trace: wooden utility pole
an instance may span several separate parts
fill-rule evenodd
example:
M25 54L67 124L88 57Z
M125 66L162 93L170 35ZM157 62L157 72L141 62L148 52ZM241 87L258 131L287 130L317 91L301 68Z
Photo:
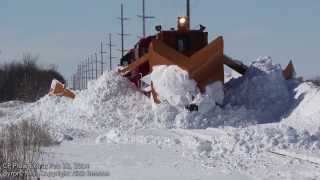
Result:
M103 74L104 70L104 54L108 53L104 51L103 50L103 43L101 40L100 49L101 63L100 61L101 65L101 76Z
M145 12L145 0L142 0L142 15L138 15L138 17L142 19L142 37L145 38L146 36L146 20L149 19L153 19L156 17L152 16L147 16Z
M86 69L85 68L85 64L82 64L82 68L83 72L82 75L83 73L83 89L86 89L86 82L85 73Z
M117 19L120 19L121 23L121 33L119 34L121 37L121 57L125 56L124 55L125 50L126 51L124 48L124 36L129 36L129 34L125 34L124 31L124 22L130 19L126 17L124 17L123 3L122 5L121 3L121 17Z
M96 52L95 55L95 65L96 75L96 79L98 79L98 57Z
M189 22L188 25L189 23L189 28L188 26L189 30L191 26L191 11L190 4L190 0L185 0L187 1L186 4L186 14L188 18Z
M115 57L112 56L112 47L116 46L113 44L112 43L112 35L113 34L109 33L109 41L108 39L109 43L107 43L107 45L109 48L109 69L111 72L112 68L112 61Z
M81 72L80 67L78 64L77 73L77 89L80 90L81 89L80 86L80 70Z
M81 91L82 87L82 81L81 77L82 73L81 75L82 68L81 70L81 65L77 65L79 66L79 75L78 73L79 77L78 75L79 79L79 88Z
M92 54L88 57L90 59L91 69L91 78L92 80L94 76L93 75L93 71L94 67L92 66L94 66Z
M88 56L86 59L86 63L88 67L88 80L91 80L92 78L90 75L90 60Z
M81 88L80 89L82 90L84 86L82 85L84 85L83 80L84 79L83 76L83 67L81 63L80 65L80 75L81 79L80 77L81 81Z
M72 89L75 90L76 89L75 85L76 87L75 83L76 84L75 80L76 78L74 73L71 78L72 78Z
M85 88L87 88L88 80L88 73L89 67L87 65L86 61L84 61L85 73Z

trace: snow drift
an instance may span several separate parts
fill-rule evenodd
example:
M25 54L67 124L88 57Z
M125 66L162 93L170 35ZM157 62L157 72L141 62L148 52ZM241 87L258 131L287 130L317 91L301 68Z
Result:
M290 83L284 79L280 65L272 63L272 59L269 57L259 57L256 61L252 62L247 73L242 77L235 80L232 80L227 83L226 98L226 104L230 104L233 106L242 106L249 110L253 110L254 112L248 111L255 116L256 121L259 123L268 123L278 121L281 119L281 116L286 114L291 105L290 99L292 98L290 92L292 87L290 87Z
M279 180L278 174L285 174L279 171L278 167L294 169L297 163L304 169L306 164L299 160L288 160L284 163L277 157L270 157L270 153L280 150L286 151L314 153L319 157L320 141L320 88L310 83L293 80L287 81L283 79L280 65L274 64L270 57L260 57L250 65L247 73L241 77L237 74L229 75L224 87L221 82L216 82L207 86L204 93L200 93L194 81L188 77L188 74L177 66L156 66L151 76L155 89L160 95L162 103L155 105L126 79L114 72L104 73L98 80L90 82L87 90L78 91L74 100L62 97L46 96L34 103L8 102L0 104L0 125L23 119L39 120L50 125L52 134L60 141L71 139L78 140L85 136L92 136L96 143L136 143L155 144L160 147L165 146L182 150L182 154L192 160L199 159L201 163L215 168L220 167L224 170L240 170L255 176L257 170L267 173L268 178L273 173ZM197 104L200 110L191 112L185 109L185 105L192 104ZM312 166L311 171L315 171Z
M287 117L282 120L282 123L300 129L310 132L315 132L320 131L320 105L319 107L320 101L320 87L315 85L314 84L309 82L307 82L300 84L294 91L295 95L294 97L295 103L291 113L289 113Z
M90 82L87 90L76 92L76 98L73 100L62 97L46 96L35 103L29 105L24 108L24 115L20 118L35 119L51 125L53 133L57 136L65 135L76 136L83 136L90 132L96 132L105 129L115 128L125 129L143 127L148 127L152 122L152 111L149 99L135 89L133 85L115 72L112 72L103 74L98 80Z
M104 73L98 80L90 82L87 90L76 92L76 98L72 100L61 97L51 97L47 96L35 103L20 106L19 111L13 119L36 119L51 125L53 133L60 138L66 135L75 137L94 132L107 131L114 128L125 132L132 129L153 127L199 129L224 127L231 126L235 128L252 127L257 124L275 122L282 120L281 124L285 127L293 126L300 133L308 132L310 136L317 133L320 126L318 119L320 110L317 105L320 101L319 89L303 82L295 89L297 83L293 81L286 81L282 76L280 66L272 63L271 57L261 57L251 64L247 74L241 77L234 78L227 82L224 89L221 82L216 82L207 86L205 92L201 94L196 85L195 81L189 78L186 72L176 66L157 66L151 76L156 90L161 95L162 103L156 106L128 81L115 72ZM183 107L191 103L198 105L200 111L190 112ZM1 120L5 117L0 107ZM273 127L282 132L287 131L277 127Z

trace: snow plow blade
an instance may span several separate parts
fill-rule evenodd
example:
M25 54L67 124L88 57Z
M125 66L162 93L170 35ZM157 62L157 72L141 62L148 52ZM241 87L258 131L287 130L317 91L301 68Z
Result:
M65 85L60 82L56 80L53 80L51 84L51 87L49 93L50 96L60 96L67 97L73 99L75 98L75 94L72 91L65 87Z
M223 49L223 37L219 37L208 45L188 58L186 55L180 53L159 40L154 40L151 44L149 50L149 63L151 68L158 65L176 65L188 72L191 78L193 78L197 83L199 88L202 90L210 83L215 81L219 81L223 82L224 80L223 62L224 58Z
M244 75L248 69L248 67L246 65L239 61L231 59L231 58L225 55L224 56L224 64L228 66L229 67L242 75Z
M293 79L295 75L295 69L293 64L291 60L283 71L283 75L286 80Z

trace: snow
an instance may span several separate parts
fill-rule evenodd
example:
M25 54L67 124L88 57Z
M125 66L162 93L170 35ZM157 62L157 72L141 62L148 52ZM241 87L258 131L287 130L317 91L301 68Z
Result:
M55 89L56 85L61 82L57 81L59 80L53 79L51 83L51 89Z
M195 95L199 93L196 82L194 80L190 79L188 73L175 65L168 66L166 65L154 66L151 74L151 78L154 87L160 98L160 102L166 100L170 105L175 106L181 106L183 109L187 105L191 103L192 99Z
M92 179L132 180L130 179L147 180L151 179L160 180L164 179L173 180L196 179L201 179L205 180L216 179L230 180L234 179L245 180L251 180L251 178L238 172L228 173L228 174L204 167L200 164L183 157L179 152L180 147L167 147L154 144L124 143L120 143L106 142L97 144L93 142L91 138L85 138L80 141L66 142L57 147L52 148L47 151L51 152L49 157L44 161L56 164L71 163L81 163L90 165L88 171L102 171L110 174L100 177L77 177L71 176L50 178L42 177L41 179Z
M233 79L236 79L242 76L241 74L229 68L230 69L225 69L230 71L225 71L224 76L224 83L226 83Z
M148 98L142 94L129 82L115 72L106 73L106 74L96 81L90 82L87 90L76 92L76 98L73 100L66 98L51 96L46 96L36 102L25 107L23 117L16 119L35 119L52 126L52 133L59 139L65 135L80 137L86 136L90 132L94 132L109 128L115 127L127 129L142 127L147 127L149 123L153 123L151 105Z
M247 73L242 77L228 82L227 87L231 87L226 92L226 103L229 103L233 106L242 106L249 110L255 111L254 113L256 121L260 123L264 123L269 122L278 121L284 113L289 109L290 105L290 93L288 87L287 81L283 78L281 69L280 65L273 64L270 57L259 57L257 61L255 61L251 64Z
M189 78L188 73L175 65L162 65L154 67L151 77L155 90L158 94L162 103L159 105L154 107L155 117L161 126L168 128L202 128L207 127L209 123L206 114L216 108L217 104L221 105L223 104L224 94L223 86L222 82L215 82L207 86L204 93L200 92L195 81ZM198 112L191 113L186 110L185 107L190 104L194 104L198 106Z
M14 102L0 103L0 126L24 119L36 120L50 125L52 133L60 145L49 150L56 155L47 161L79 161L93 164L93 169L100 169L110 171L110 179L229 179L320 179L320 171L317 158L320 158L320 92L318 87L311 83L294 80L286 81L282 76L281 66L273 63L271 57L260 57L255 61L251 63L247 73L239 78L237 74L229 75L229 79L224 86L219 81L208 85L203 93L199 91L194 80L190 79L185 71L176 66L156 66L150 77L155 89L160 95L161 104L154 104L128 81L116 72L106 72L98 80L90 82L87 90L77 91L75 100L62 97L46 96L34 103ZM183 107L190 104L197 104L200 111L188 111Z
M311 83L307 82L299 85L295 90L295 102L296 100L295 106L291 113L282 121L283 123L291 126L296 128L303 129L309 132L313 132L320 131L320 105L319 107L320 99L320 88Z

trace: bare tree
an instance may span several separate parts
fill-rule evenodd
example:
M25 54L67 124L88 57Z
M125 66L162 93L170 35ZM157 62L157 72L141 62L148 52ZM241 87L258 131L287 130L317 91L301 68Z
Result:
M30 54L24 54L20 63L5 64L0 67L0 101L18 100L29 101L34 101L38 99L48 93L52 79L56 79L64 83L65 81L64 77L54 68L48 69L40 68L37 64L38 56L33 56Z

